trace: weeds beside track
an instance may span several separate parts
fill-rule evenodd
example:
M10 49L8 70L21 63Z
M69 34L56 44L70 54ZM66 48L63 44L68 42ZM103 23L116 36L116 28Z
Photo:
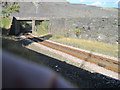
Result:
M43 39L35 37L34 36L30 34L26 34L25 37L29 38L29 39L34 41L38 43L48 47L62 52L78 58L84 60L88 62L93 63L99 66L112 71L116 72L120 74L120 69L119 68L120 62L116 60L110 59L112 58L107 58L103 56L95 55L91 53L86 52L74 49L75 48L71 48L57 44L49 41L47 41Z

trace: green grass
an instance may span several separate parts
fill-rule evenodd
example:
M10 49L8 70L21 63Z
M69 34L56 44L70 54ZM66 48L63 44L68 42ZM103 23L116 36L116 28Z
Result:
M0 27L2 28L9 29L11 25L12 19L13 18L3 18L1 19L0 20L1 24Z
M33 34L40 36L42 36L48 34L49 34L48 29L48 23L49 25L48 21L44 21L39 24L41 25L37 25L37 32L33 32Z
M106 44L107 43L92 41L79 39L71 38L64 38L66 37L56 38L55 35L52 39L51 37L51 40L54 40L61 43L69 45L80 48L91 51L103 54L111 56L118 57L118 51L115 50L118 50L118 45Z
M63 37L55 35L53 36L52 36L51 40L54 40L62 38Z

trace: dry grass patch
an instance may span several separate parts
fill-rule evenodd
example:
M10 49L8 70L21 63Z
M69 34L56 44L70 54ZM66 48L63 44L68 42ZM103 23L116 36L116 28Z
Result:
M52 38L51 40L55 40L55 41L69 45L80 48L95 52L103 54L112 56L117 57L118 57L118 50L117 52L118 48L118 45L106 44L107 43L93 41L87 40L78 39L72 38L63 38L65 37L57 39L53 38L55 39Z

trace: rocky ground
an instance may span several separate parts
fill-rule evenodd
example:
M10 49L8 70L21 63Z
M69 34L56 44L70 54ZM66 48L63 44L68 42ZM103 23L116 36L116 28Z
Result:
M50 20L50 22L49 31L54 35L68 37L77 38L89 40L103 42L105 43L116 44L118 43L118 19L116 18L104 18L100 17L98 18L92 18L88 17L86 18L72 18L64 19L66 18L60 19L56 19ZM77 37L75 33L76 28L80 33L81 34Z

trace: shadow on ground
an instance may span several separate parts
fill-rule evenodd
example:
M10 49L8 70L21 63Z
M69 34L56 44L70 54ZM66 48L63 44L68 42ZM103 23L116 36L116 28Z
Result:
M23 46L27 46L32 43L34 42L31 42L25 40L28 39L29 39L33 41L38 42L39 41L40 42L44 42L42 41L47 40L51 38L52 36L53 35L49 34L41 37L34 37L32 38L28 37L28 38L20 40L19 42L21 42L21 44L25 45ZM26 32L24 35L28 35Z
M27 59L27 60L35 62L39 64L44 65L48 67L57 72L57 73L61 75L70 82L74 84L75 85L76 85L81 88L81 87L84 88L116 88L120 87L120 81L117 80L103 75L98 73L92 73L85 70L69 64L64 61L64 62L53 58L45 55L41 53L39 53L35 51L25 48L23 43L18 41L11 40L3 38L2 37L2 41L3 49L7 51L15 54ZM56 69L56 65L58 65L58 66Z
M47 40L51 38L52 36L53 35L50 34L46 35L42 37L39 38L44 38L42 39Z
M5 28L1 28L0 30L2 31L2 35L8 35L10 30Z

